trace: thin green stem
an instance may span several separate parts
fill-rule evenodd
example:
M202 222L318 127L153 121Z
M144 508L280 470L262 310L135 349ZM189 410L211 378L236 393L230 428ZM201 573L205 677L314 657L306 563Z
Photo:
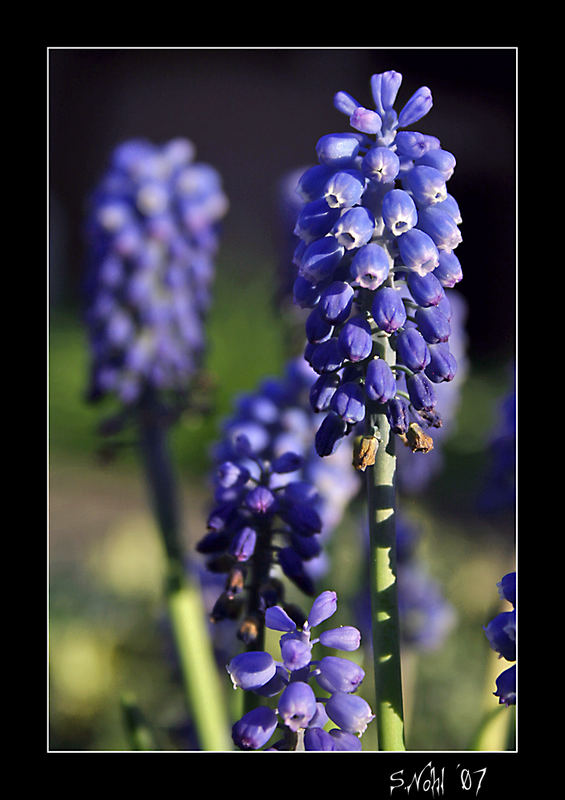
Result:
M165 593L171 625L183 679L183 685L188 711L192 716L202 750L231 750L231 745L228 736L228 725L223 687L220 682L206 621L205 612L199 587L186 570L180 530L180 518L175 478L168 449L166 424L160 420L154 401L148 400L140 412L140 443L155 516L164 546L166 566Z
M124 728L131 750L138 751L153 751L157 749L152 730L135 700L134 696L130 693L124 693L120 699L120 703Z
M397 587L396 548L396 491L395 486L396 462L394 436L383 408L374 404L368 408L367 429L370 435L376 426L381 436L374 464L366 469L370 543L370 587L372 614L372 628L376 702L375 712L379 750L405 751L403 707ZM395 356L386 338L381 343L381 356L390 364Z

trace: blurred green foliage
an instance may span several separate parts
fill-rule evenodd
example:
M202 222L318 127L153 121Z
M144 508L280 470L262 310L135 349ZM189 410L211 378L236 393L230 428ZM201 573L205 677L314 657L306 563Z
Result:
M121 750L129 747L123 724L121 697L131 692L160 749L182 749L190 741L170 647L161 595L161 547L148 509L134 448L123 450L115 463L101 463L94 457L99 444L96 428L109 405L90 407L84 400L88 369L87 339L76 308L51 312L49 348L49 438L50 462L49 555L49 614L50 750ZM496 582L514 566L514 522L512 514L489 519L477 513L476 501L489 459L486 444L497 418L498 402L509 387L506 365L473 363L463 389L457 425L445 448L446 467L422 496L401 499L403 509L423 527L423 556L457 613L457 625L439 650L406 657L409 748L423 750L467 750L485 711L493 711L492 656L482 629L497 610ZM206 368L213 387L207 413L185 415L173 433L173 450L187 512L187 540L189 545L199 536L208 497L209 450L238 393L253 390L264 377L279 375L290 352L285 320L272 307L273 276L269 270L241 270L239 280L222 278L221 259L207 329L209 347ZM326 584L336 589L341 599L338 624L351 624L350 610L362 564L353 543L357 538L358 515L352 509L328 545L332 568ZM364 749L374 749L371 726L363 738ZM370 689L370 667L368 663L366 685Z

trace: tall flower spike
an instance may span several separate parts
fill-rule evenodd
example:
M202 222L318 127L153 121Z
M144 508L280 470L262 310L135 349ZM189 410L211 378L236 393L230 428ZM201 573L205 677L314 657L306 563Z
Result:
M321 379L300 357L290 361L282 378L265 380L256 392L238 397L234 414L224 421L222 439L214 446L214 505L209 514L207 532L197 544L197 549L206 559L209 570L226 574L225 585L211 614L213 620L231 619L239 622L238 637L251 648L261 644L264 614L277 630L291 631L296 627L295 610L290 610L285 601L285 589L280 573L308 596L314 593L316 580L326 568L322 544L336 526L348 501L358 490L358 480L344 451L322 464L314 449L313 425L316 414L310 406L313 397L330 418L340 419L330 408L333 395L331 375ZM270 612L278 604L283 611Z
M362 749L360 738L374 716L369 705L357 692L364 678L364 672L358 664L344 657L329 654L317 659L313 658L315 644L354 652L361 644L361 633L352 625L323 630L316 639L312 638L313 629L332 617L337 609L337 594L328 590L316 597L306 619L298 626L279 605L267 609L265 621L268 628L282 632L279 643L282 661L276 663L267 652L244 653L233 659L227 667L235 686L262 695L277 699L275 708L259 707L246 714L232 726L232 739L239 749L329 751L354 751ZM277 730L282 736L268 748L269 741ZM272 674L277 668L276 681ZM327 729L331 722L335 727Z
M321 317L327 324L322 337L310 337L303 356L319 375L329 374L347 386L348 397L364 404L377 400L396 421L395 432L404 437L411 424L424 428L441 426L435 395L438 384L453 380L458 362L449 347L451 312L448 293L462 278L461 264L453 252L461 242L459 206L446 188L455 166L455 159L434 136L401 129L417 123L433 106L430 88L419 87L397 112L395 108L403 77L393 70L371 76L371 89L376 110L370 111L345 91L338 91L333 99L336 109L347 116L355 132L326 134L319 139L315 148L319 163L305 170L296 187L304 201L305 217L315 209L319 226L299 224L294 228L299 240L293 259L298 269L293 293L298 306L313 309L307 330ZM323 419L317 436L317 452L324 457L334 453L364 415L357 407L352 417L351 402L343 402L337 385L332 415ZM397 362L390 365L395 379L395 392L378 393L369 377L382 340L388 338ZM369 341L360 333L353 338L352 322L360 332L369 329ZM427 453L433 449L432 437L427 434ZM349 369L354 363L358 369L352 378ZM399 413L408 415L400 425ZM351 382L360 390L352 394Z
M186 139L174 139L160 146L141 140L125 141L114 150L108 169L91 197L87 231L89 264L85 284L86 320L90 339L92 363L89 396L93 401L111 393L126 407L133 405L149 390L183 395L200 364L205 344L203 322L210 303L210 288L214 275L214 258L218 244L219 224L228 206L219 175L211 166L194 161L194 146Z

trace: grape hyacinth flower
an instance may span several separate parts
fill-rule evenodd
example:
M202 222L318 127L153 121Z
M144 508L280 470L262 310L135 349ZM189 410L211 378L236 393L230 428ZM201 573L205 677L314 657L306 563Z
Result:
M337 109L347 115L355 132L322 135L315 148L319 163L307 169L298 181L297 191L303 200L294 231L299 240L292 259L298 271L293 288L296 305L312 310L306 324L307 343L304 356L323 380L329 374L358 387L362 406L382 404L396 433L418 453L432 450L432 437L419 435L420 428L439 428L442 420L437 412L436 386L453 379L458 364L450 346L452 310L448 292L463 278L460 263L454 252L461 241L459 208L446 185L454 170L455 157L441 147L438 138L403 129L420 120L432 107L431 93L425 86L418 90L398 113L392 108L403 77L393 70L371 77L375 111L366 109L345 92L338 92L333 100ZM331 408L335 417L324 422L317 449L322 457L332 453L355 427L360 408L352 420L347 402ZM369 367L377 360L381 360L378 384L374 385ZM383 379L396 391L383 394L379 387ZM391 356L383 359L382 346L386 343Z
M88 267L85 285L86 315L92 358L89 398L94 401L112 393L126 408L136 403L148 392L184 394L201 361L205 344L203 324L210 302L210 290L214 275L214 258L218 247L219 225L227 210L228 201L223 191L219 174L211 165L194 161L195 147L189 140L178 138L159 146L144 140L130 140L119 145L112 154L109 167L91 196L87 223Z
M201 365L205 347L204 322L209 307L220 222L227 210L227 202L218 172L208 164L194 162L195 146L187 139L177 137L160 146L141 139L127 140L113 150L108 169L90 197L86 230L88 260L85 281L85 318L90 344L91 364L88 400L94 402L110 396L118 403L118 413L101 423L100 433L111 436L132 424L135 428L155 517L165 550L165 593L189 711L202 749L223 749L227 746L225 714L198 586L185 569L177 488L167 441L169 429L192 399L194 380Z
M294 287L295 303L309 310L315 324L306 325L305 359L319 375L320 384L336 383L329 411L316 433L316 450L323 458L335 452L345 438L363 422L365 433L354 438L355 467L367 473L367 497L371 543L370 564L374 651L378 735L381 750L405 750L400 659L396 563L395 510L396 461L394 440L399 437L414 452L430 453L434 444L429 431L442 425L434 386L453 379L458 365L449 345L452 311L447 292L462 280L461 264L454 252L461 241L461 214L457 203L446 187L455 167L455 158L436 137L407 129L427 114L433 105L430 88L422 86L396 111L394 107L402 82L401 74L392 70L371 76L371 88L375 109L368 109L343 90L334 95L334 106L348 117L353 132L323 134L315 145L318 162L303 174L296 188L305 201L293 229L299 240L292 259L298 271Z
M224 421L222 437L213 450L213 475L214 505L208 516L208 530L197 545L197 551L204 555L209 571L226 574L225 585L211 614L213 620L239 620L238 637L251 647L261 641L265 609L278 603L284 604L284 583L279 579L285 577L307 595L314 594L316 579L326 570L322 544L341 519L345 506L359 489L359 483L350 463L339 454L322 462L315 452L312 432L314 415L309 400L316 375L301 357L289 361L283 377L266 379L255 392L238 397L234 414Z
M280 632L280 660L276 660L266 651L248 651L235 656L226 667L235 689L240 688L266 698L277 698L276 707L261 705L250 709L232 727L232 738L238 749L251 750L358 751L362 749L360 738L374 716L368 703L357 693L365 674L362 668L352 660L332 654L335 649L351 652L360 648L361 634L354 626L341 626L322 630L316 638L312 638L313 629L330 619L338 609L336 592L326 590L316 597L308 614L299 623L279 605L270 606L264 615L267 628ZM317 644L331 649L332 653L313 660L313 647ZM282 736L267 747L276 731Z
M484 629L487 638L492 649L499 654L499 658L512 662L516 661L516 573L512 572L505 575L497 585L500 597L512 605L512 611L502 611L493 618ZM499 698L499 703L508 706L516 704L516 663L501 672L496 681L496 690L493 694Z

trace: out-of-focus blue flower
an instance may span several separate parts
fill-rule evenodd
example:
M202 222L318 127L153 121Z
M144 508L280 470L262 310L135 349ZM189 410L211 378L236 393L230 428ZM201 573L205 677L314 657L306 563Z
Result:
M110 393L126 406L136 403L147 389L165 392L184 393L200 364L205 345L203 322L210 303L210 289L214 276L214 260L218 245L219 223L226 213L228 204L219 175L211 166L194 161L194 146L186 139L174 139L160 146L141 140L125 141L113 151L108 169L91 195L86 230L88 263L85 281L85 319L88 329L92 362L89 395L92 401Z
M512 611L502 611L493 618L484 628L485 634L492 649L499 654L499 658L512 662L517 659L516 646L516 573L512 572L505 575L497 585L499 590L499 595L513 606ZM499 704L516 705L516 666L515 664L502 672L496 680L496 690L493 694L499 698Z
M213 448L213 482L214 504L208 515L208 529L197 545L197 550L205 556L209 570L227 574L224 590L220 593L211 616L217 620L243 618L237 635L249 645L253 642L265 613L271 606L284 603L284 585L280 578L287 578L306 594L315 594L315 582L327 567L322 545L341 519L345 506L360 488L358 478L345 451L323 461L317 456L314 446L315 416L309 398L316 393L320 404L325 405L324 396L328 395L326 416L342 420L331 408L331 379L327 387L315 386L321 378L299 357L289 361L283 377L265 379L256 392L240 396L233 414L223 422L222 437ZM262 585L250 589L255 564L261 564ZM353 414L354 396L350 400Z
M280 639L281 661L275 662L267 652L244 653L232 659L228 667L235 688L240 687L268 697L278 697L276 708L261 712L249 712L233 726L232 734L234 742L240 749L262 749L278 728L283 737L266 749L295 749L300 736L306 751L361 750L360 737L374 716L368 703L356 693L364 679L364 672L360 666L349 659L333 655L325 655L320 660L313 658L315 644L335 648L343 643L349 652L360 646L361 633L352 626L323 630L317 639L311 638L314 628L331 618L337 610L337 596L335 592L326 590L316 597L306 618L298 626L281 605L267 608L265 619L267 627L282 632ZM330 720L337 726L329 731L323 730Z
M432 108L432 96L428 87L419 87L397 112L394 108L402 82L401 74L391 70L371 77L374 111L363 106L349 94L340 90L333 98L336 109L347 116L355 132L326 134L315 144L318 163L306 169L296 183L296 191L303 199L302 209L295 208L297 221L294 231L299 240L291 260L297 271L293 294L298 307L313 310L307 325L308 341L303 354L316 373L337 375L343 383L353 379L345 374L353 363L360 367L353 380L359 385L363 404L370 400L365 379L370 365L378 356L375 341L378 336L389 337L400 366L391 365L397 386L393 395L379 401L395 421L394 430L403 437L412 422L426 428L441 426L440 412L433 401L436 385L452 381L458 368L457 359L451 347L451 310L445 289L452 289L462 278L461 266L453 251L461 242L459 206L446 188L455 167L455 156L442 148L438 138L413 131L400 131L421 119ZM340 419L329 416L322 421L316 443L318 455L328 456L336 452L342 440L351 433L363 415L352 417L347 403L343 412L333 409ZM342 332L353 319L360 329L369 329L370 341ZM408 354L405 344L416 336L405 332L414 328L424 341L417 354L412 346ZM407 376L429 367L428 373L407 384ZM446 346L434 353L429 349L440 343Z
M516 500L516 414L517 410L516 379L515 369L512 369L512 375L513 385L500 400L496 420L488 444L488 458L486 474L483 479L483 484L479 500L479 506L482 512L493 513L505 512L515 510Z

